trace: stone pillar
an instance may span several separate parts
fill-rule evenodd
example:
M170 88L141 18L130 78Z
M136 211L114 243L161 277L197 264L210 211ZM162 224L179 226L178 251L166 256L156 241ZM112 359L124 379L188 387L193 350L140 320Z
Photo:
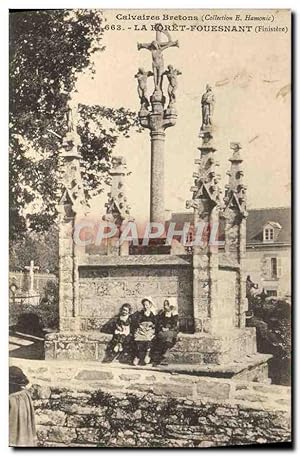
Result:
M164 190L164 149L165 133L162 131L151 131L150 135L151 137L151 178L150 201L150 222L156 222L165 221L165 213Z
M228 160L232 163L230 169L227 173L229 177L229 182L225 187L224 207L222 215L225 220L225 253L229 261L236 262L238 267L236 294L236 326L245 327L245 310L247 309L246 290L245 264L246 246L246 220L247 216L246 205L246 187L243 182L242 158L240 154L241 147L239 143L231 143L230 147L233 151L232 157Z
M157 23L155 41L148 43L138 43L138 50L144 48L152 52L153 46L156 45L156 58L152 65L153 73L140 68L135 76L138 81L138 93L141 104L139 114L140 123L145 128L150 129L151 147L151 177L150 200L150 222L165 222L164 187L164 145L165 135L164 130L169 127L175 125L177 117L175 105L176 100L177 76L182 73L168 64L168 70L164 71L163 51L169 47L174 46L178 46L178 42L173 42L168 34L169 41L165 42L161 41L162 36L161 25ZM154 83L154 90L150 98L151 106L151 111L147 93L147 78L153 75ZM169 83L168 92L169 97L168 104L162 90L164 76L168 79Z
M164 130L169 127L175 125L177 117L177 114L175 108L163 110L165 99L161 92L160 101L158 101L158 94L155 98L151 97L152 111L146 113L142 109L139 113L140 122L143 127L150 129L151 147L151 176L150 199L150 222L165 222L164 188L164 149L165 135Z
M198 166L198 171L194 173L195 184L191 189L193 196L192 200L187 202L187 208L193 207L194 211L194 224L196 232L203 227L202 244L197 245L197 235L195 241L196 245L193 246L193 304L195 332L211 333L213 328L212 321L215 314L214 306L217 304L218 262L218 247L215 245L210 245L210 235L218 226L218 209L220 190L218 185L219 177L215 169L219 165L215 160L214 155L216 150L213 144L213 137L211 131L201 131L202 144L199 148L200 152L200 159L196 159L195 162Z
M122 224L135 220L130 215L130 206L127 201L125 179L126 175L128 174L127 170L126 159L122 156L117 156L112 158L112 168L110 172L111 178L111 189L108 195L109 198L107 203L105 204L106 208L106 214L102 219L108 222L113 223L118 227L119 232L114 239L107 239L107 253L110 255L120 255L124 256L128 255L129 246L127 242L122 243L120 247L117 244L119 237Z
M80 169L80 154L76 151L79 144L77 135L73 132L69 132L64 139L60 156L60 168L62 195L60 199L58 207L59 217L59 302L60 324L60 331L75 331L80 329L79 312L79 274L78 265L79 247L74 240L74 230L81 217L84 213L85 201Z

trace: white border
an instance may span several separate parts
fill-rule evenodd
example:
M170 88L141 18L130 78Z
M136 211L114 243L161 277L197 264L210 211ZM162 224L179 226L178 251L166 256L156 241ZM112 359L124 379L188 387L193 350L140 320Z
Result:
M11 453L12 449L7 448L8 436L8 378L6 372L8 361L7 351L8 345L8 249L8 145L8 9L24 9L85 8L118 8L122 9L131 8L159 9L166 8L178 9L183 8L211 9L215 8L226 9L230 8L245 9L265 9L290 8L294 13L294 60L295 69L294 92L297 79L295 75L299 75L299 61L296 57L299 46L299 36L296 32L298 20L297 15L300 11L299 1L294 0L287 3L283 0L253 0L243 5L241 1L226 1L220 0L215 2L190 0L181 1L177 0L154 0L147 2L129 0L125 2L121 0L84 1L68 0L61 1L11 0L3 0L0 4L1 64L0 82L1 104L0 116L1 122L1 154L0 179L1 191L0 195L1 213L1 220L0 231L1 235L0 292L1 314L0 320L1 328L1 364L3 372L1 394L1 435L0 444L1 454ZM295 183L300 178L299 167L300 160L296 159L299 152L299 144L297 135L294 131L295 139L294 149ZM294 210L298 209L299 195L299 185L294 185ZM298 363L294 360L294 386L296 386L296 379L299 375ZM299 336L296 342L296 320L294 324L295 329L294 350L299 353ZM299 211L295 214L294 236L299 225ZM299 102L299 90L294 100L296 113ZM294 318L296 317L297 293L294 295ZM295 253L295 259L299 257L300 248L298 243ZM294 390L295 404L295 410L298 410L298 401ZM266 450L256 450L256 455L263 454ZM294 274L294 283L299 277L295 269ZM242 447L234 452L240 452L248 447ZM216 453L221 450L210 450L209 454ZM34 450L35 455L44 450ZM58 449L56 454L60 454L64 449ZM86 453L87 449L82 449L79 453ZM135 450L135 454L139 454L143 450ZM164 450L155 450L156 455ZM179 450L179 453L186 453L186 450ZM98 450L102 452L108 452L103 449ZM294 130L296 125L296 118L294 124Z

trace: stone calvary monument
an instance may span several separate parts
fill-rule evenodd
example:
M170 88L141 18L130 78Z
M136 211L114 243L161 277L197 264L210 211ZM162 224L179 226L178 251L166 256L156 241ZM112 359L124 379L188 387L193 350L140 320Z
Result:
M180 331L177 342L168 355L169 369L187 371L205 375L224 377L236 377L254 381L268 381L267 361L271 356L257 353L255 328L245 328L245 313L247 309L244 262L246 246L246 187L243 182L241 147L239 143L231 143L232 153L224 200L222 201L216 148L214 144L213 116L215 99L211 86L207 85L206 91L202 97L202 123L200 131L199 157L195 161L194 184L191 189L192 196L186 207L194 213L194 226L204 222L210 231L221 222L224 229L224 250L207 242L193 246L192 255L186 253L178 255L171 245L169 253L144 254L131 254L128 246L118 247L114 240L100 254L92 251L79 249L74 240L74 230L86 211L80 167L79 143L76 128L69 128L61 150L62 194L59 204L60 219L59 254L59 269L60 325L59 332L47 335L45 343L46 359L103 360L107 344L111 337L102 330L107 321L118 313L120 306L126 302L131 304L134 310L139 309L141 299L149 294L160 309L165 298L176 298L178 305ZM157 28L155 40L150 43L138 44L138 49L150 50L152 58L152 72L140 68L136 75L140 104L139 117L141 125L150 131L151 159L150 222L165 222L164 193L164 146L165 130L177 123L176 100L177 78L181 73L170 64L164 69L163 53L171 46L179 46L167 33L167 41L162 41L162 32ZM126 161L121 157L114 157L112 169L112 181L105 219L114 221L119 226L131 218L126 195ZM154 90L149 99L147 94L148 79L153 76ZM164 77L168 83L168 101L163 91Z

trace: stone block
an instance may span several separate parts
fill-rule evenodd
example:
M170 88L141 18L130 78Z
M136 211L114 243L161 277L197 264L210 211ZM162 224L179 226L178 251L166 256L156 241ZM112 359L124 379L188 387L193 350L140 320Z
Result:
M73 277L68 276L67 278L66 273L62 280L65 279L65 281L61 281L59 287L59 288L60 301L69 300L67 299L72 300L73 298L73 285L71 279Z
M55 359L55 342L53 341L45 341L44 344L45 358L46 360Z
M140 420L142 417L142 411L139 409L137 410L133 413L133 418L136 420Z
M230 394L230 383L213 381L211 380L201 380L196 386L196 390L199 397L205 397L218 399L225 400L223 399L228 399Z
M163 395L175 397L192 397L193 393L193 385L187 384L182 384L160 383L155 383L153 386L153 393L157 395Z
M80 267L79 269L80 283L81 281L84 283L88 283L88 279L99 279L104 278L109 276L109 268L105 267L101 267L87 268Z
M199 443L198 447L201 448L207 448L216 446L216 443L214 441L208 440L203 440Z
M235 395L235 399L239 400L243 400L251 402L265 402L267 401L267 397L258 393L254 394L252 394L248 392L245 395L245 392L236 392Z
M65 401L67 402L62 403L60 408L64 411L69 415L72 414L72 416L85 415L85 416L89 415L98 416L102 418L105 414L107 409L108 408L100 406L82 405L78 403L72 403Z
M203 364L203 355L202 353L192 352L174 351L170 350L166 357L169 364Z
M60 443L67 445L71 444L72 441L76 439L76 433L75 429L61 426L37 426L38 439L43 441L44 440L53 442Z
M39 425L59 426L63 426L65 423L66 419L66 415L63 411L57 410L46 410L48 409L44 410L35 411L36 424Z
M110 425L108 421L103 417L99 416L96 416L92 414L87 414L89 415L74 415L68 416L67 421L67 425L68 427L79 428L98 428L104 430L108 430L110 429Z
M51 390L49 386L45 386L33 384L31 388L31 392L33 400L34 399L49 399L51 395Z
M108 380L113 380L113 376L112 372L108 371L107 372L103 371L93 370L82 370L76 375L75 379L78 380L83 381Z
M100 433L99 429L91 428L77 428L76 430L77 436L75 441L78 443L96 443L96 444L101 441Z
M123 381L129 382L132 381L139 379L141 376L142 375L138 373L136 374L123 374L119 375L119 379Z
M61 272L65 271L67 272L71 272L72 274L73 264L73 260L71 255L68 255L64 256L60 256L59 261L59 267Z
M56 359L83 360L97 360L97 344L94 342L88 343L90 342L76 342L78 341L71 342L67 342L61 341L56 343Z

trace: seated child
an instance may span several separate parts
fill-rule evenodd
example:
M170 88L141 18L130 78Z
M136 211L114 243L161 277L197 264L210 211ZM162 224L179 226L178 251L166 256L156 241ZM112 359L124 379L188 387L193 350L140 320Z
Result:
M117 355L123 352L125 346L129 341L131 337L131 305L126 303L121 306L120 311L115 323L113 333L113 337L111 343L111 350Z
M154 358L154 365L161 364L167 364L166 358L166 354L170 348L172 348L175 344L177 339L178 329L178 314L176 308L170 303L169 299L164 299L164 308L159 312L157 316L156 327L156 335L155 339L153 343L153 349L152 358Z

